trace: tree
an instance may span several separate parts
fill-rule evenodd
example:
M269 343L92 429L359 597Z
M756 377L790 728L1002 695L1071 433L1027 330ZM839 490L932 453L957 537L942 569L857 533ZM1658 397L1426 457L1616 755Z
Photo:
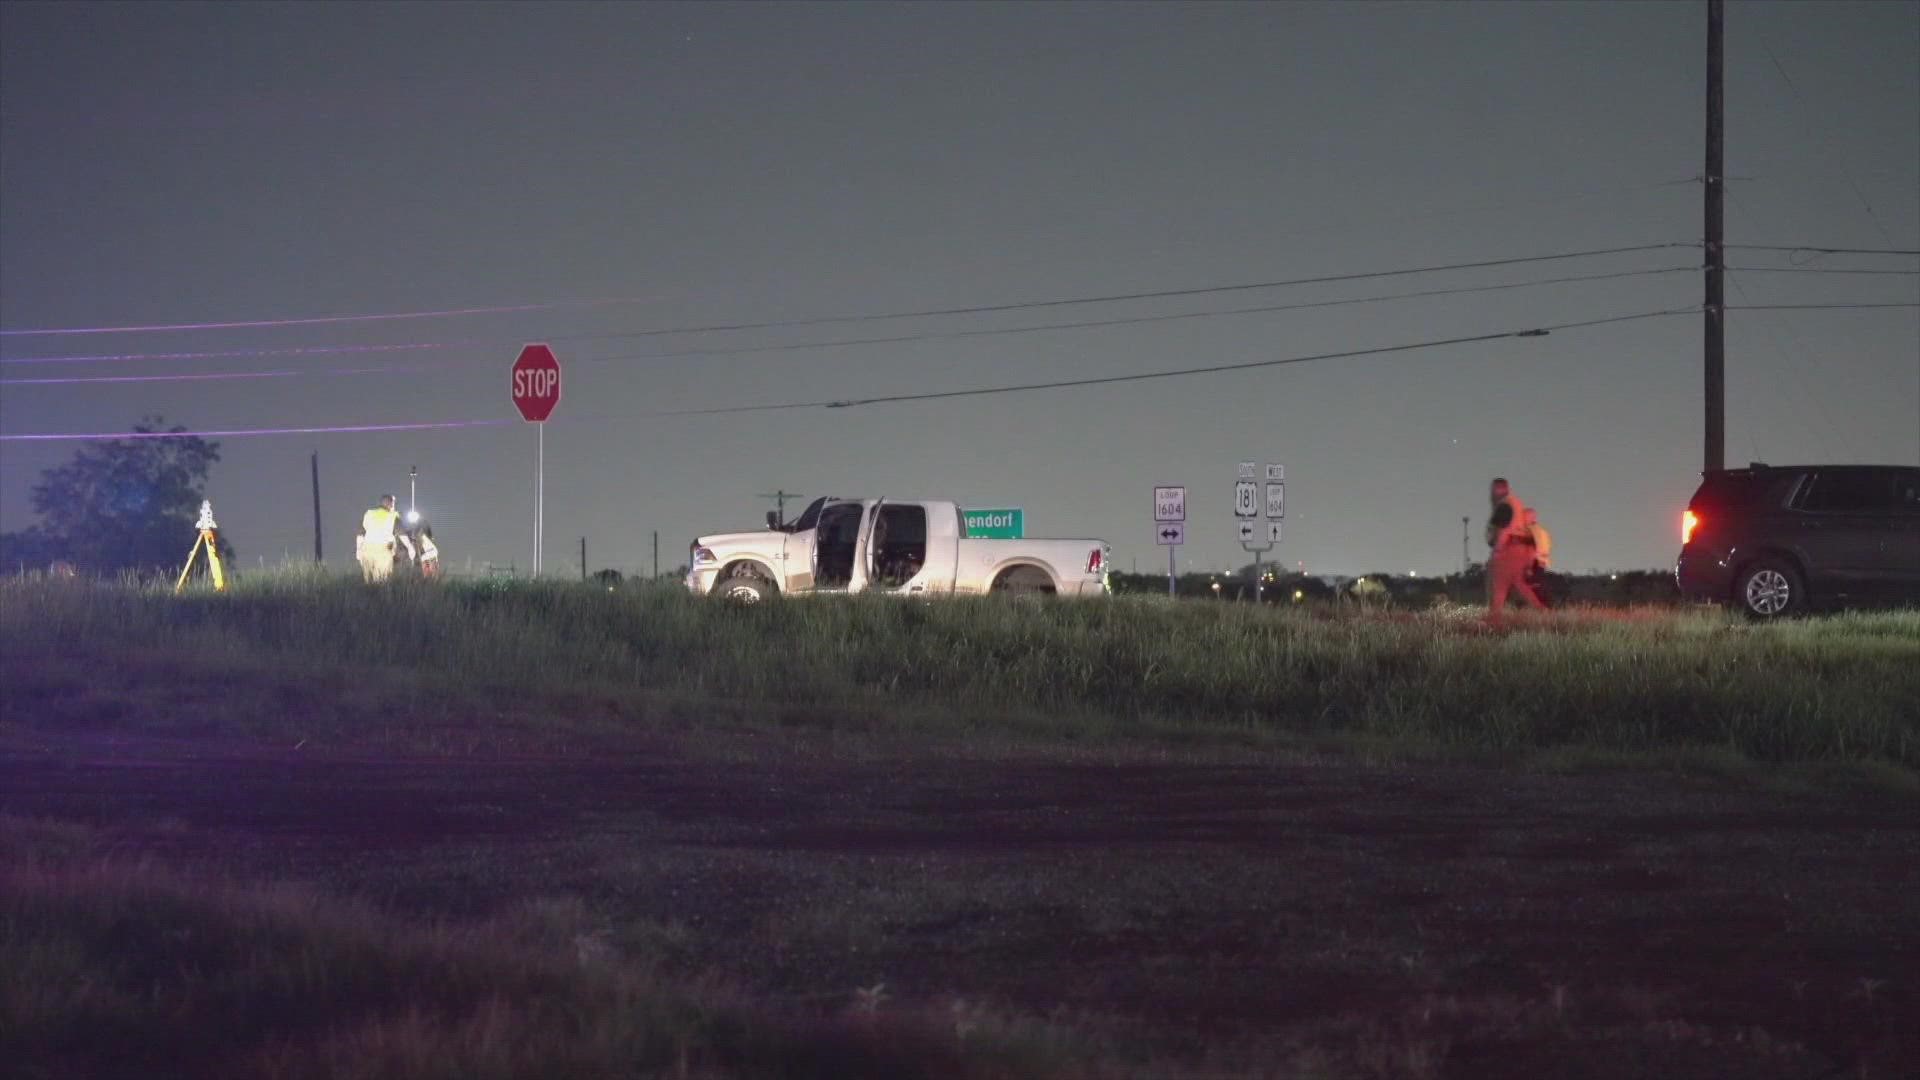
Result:
M88 572L147 571L181 566L196 537L195 523L210 469L220 459L218 443L185 434L185 427L162 428L162 418L150 415L132 429L136 433L170 436L105 440L84 444L71 462L46 470L31 490L32 506L42 521L20 532L0 536L0 548L6 562L40 565L57 558ZM232 559L232 547L222 538L222 557Z

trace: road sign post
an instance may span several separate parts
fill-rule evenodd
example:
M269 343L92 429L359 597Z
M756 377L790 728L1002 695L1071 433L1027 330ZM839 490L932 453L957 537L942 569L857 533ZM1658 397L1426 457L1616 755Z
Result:
M512 368L511 399L524 420L537 426L536 521L533 573L536 578L541 573L544 532L544 427L559 402L561 395L561 371L559 363L550 347L542 342L524 346Z
M1240 543L1243 549L1253 554L1255 579L1254 601L1259 603L1263 594L1262 555L1280 542L1280 519L1284 517L1284 466L1268 463L1264 470L1264 506L1262 486L1256 478L1261 475L1257 462L1239 462L1235 487L1235 512Z
M1186 490L1184 486L1156 486L1154 490L1154 516L1158 542L1168 548L1168 591L1170 599L1177 596L1175 550L1184 540L1184 524L1186 520Z

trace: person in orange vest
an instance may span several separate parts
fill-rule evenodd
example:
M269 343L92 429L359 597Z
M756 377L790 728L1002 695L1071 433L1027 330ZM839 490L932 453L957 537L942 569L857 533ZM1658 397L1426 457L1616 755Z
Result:
M1495 622L1502 618L1509 592L1516 592L1524 603L1542 611L1547 607L1526 579L1537 557L1527 523L1530 512L1512 491L1506 478L1495 478L1490 487L1490 501L1492 508L1486 529L1487 543L1490 549L1487 572L1490 587L1489 614Z

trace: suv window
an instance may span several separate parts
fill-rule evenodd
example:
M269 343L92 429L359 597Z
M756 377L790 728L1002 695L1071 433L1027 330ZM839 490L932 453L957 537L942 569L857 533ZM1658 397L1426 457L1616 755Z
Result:
M1801 509L1814 512L1845 513L1871 513L1891 511L1897 506L1893 471L1883 469L1838 469L1820 471L1812 479L1810 488L1801 500Z
M1785 481L1797 477L1788 470L1771 470L1759 471L1739 470L1707 474L1689 505L1690 509L1719 511L1750 508L1772 496L1777 506L1781 496L1774 494Z

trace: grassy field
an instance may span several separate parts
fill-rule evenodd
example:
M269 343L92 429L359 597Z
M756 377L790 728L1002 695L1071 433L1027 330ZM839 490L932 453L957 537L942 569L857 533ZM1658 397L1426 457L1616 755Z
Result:
M98 847L88 830L0 818L0 969L0 1052L15 1077L378 1078L448 1078L672 1076L723 1077L994 1077L1047 1075L1071 1047L1058 1032L1007 1022L987 1011L859 1009L824 1018L755 1002L713 978L666 967L663 950L632 930L618 941L578 902L531 902L468 924L401 919L362 904L287 885L210 884L142 865L83 859Z
M517 584L380 589L286 576L254 579L222 597L49 580L0 583L0 1060L25 1077L1281 1077L1319 1080L1896 1076L1917 1056L1920 952L1920 616L1862 615L1755 628L1700 611L1571 611L1496 632L1466 610L1402 615L1206 603L794 602L741 610L662 591Z
M1493 632L1470 611L1369 615L1126 599L1097 603L801 601L744 610L696 600L672 590L610 591L563 584L366 589L355 584L288 577L255 579L231 594L175 597L163 591L52 582L0 584L0 622L8 714L32 728L110 721L150 732L181 725L328 741L517 733L520 738L559 737L634 716L695 715L780 726L933 730L992 739L1029 734L1093 744L1133 737L1190 744L1211 739L1314 747L1344 742L1407 752L1657 754L1696 750L1767 762L1882 763L1912 770L1920 758L1920 613L1871 614L1753 627L1713 612L1572 610ZM474 727L473 715L512 712L513 702L561 694L586 703L566 716ZM155 693L197 709L142 707Z

